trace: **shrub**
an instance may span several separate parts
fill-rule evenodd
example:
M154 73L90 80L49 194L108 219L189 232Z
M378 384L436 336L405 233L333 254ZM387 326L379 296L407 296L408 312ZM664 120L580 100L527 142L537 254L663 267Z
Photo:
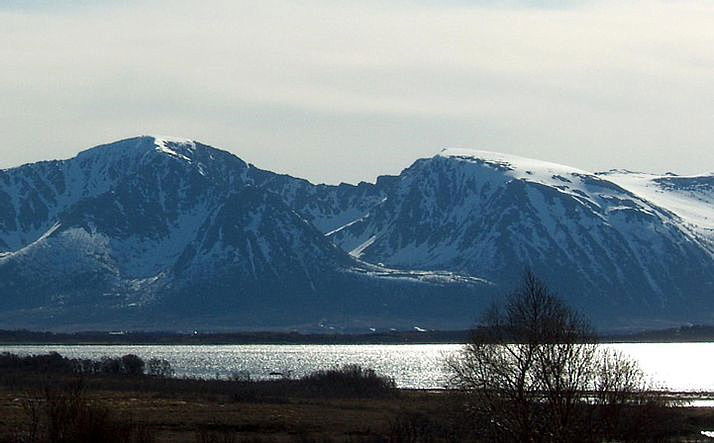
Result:
M100 372L104 374L114 375L118 375L122 373L122 363L120 358L116 358L105 356L101 358L100 365Z
M228 377L229 381L244 382L248 382L252 379L251 378L250 372L243 370L239 371L235 371L231 373Z
M144 371L145 364L143 360L139 357L133 354L128 354L121 357L121 361L123 373L127 375L137 376L138 375L143 375Z
M109 375L118 375L139 376L144 374L145 362L139 357L133 354L128 354L121 357L110 357L104 356L99 363L99 370L96 372Z
M392 378L377 375L375 371L369 368L365 369L358 365L347 365L338 369L322 370L316 371L301 378L300 382L315 394L330 396L365 397L375 397L389 395L394 395L397 391L396 384Z
M0 355L0 367L3 371L14 370L24 370L38 372L71 373L75 372L76 368L73 360L67 358L62 356L56 352L51 352L47 354L33 355L23 357L5 352Z
M163 359L156 358L152 358L148 360L147 365L148 375L158 377L162 377L166 378L174 376L174 371L170 364L167 360Z

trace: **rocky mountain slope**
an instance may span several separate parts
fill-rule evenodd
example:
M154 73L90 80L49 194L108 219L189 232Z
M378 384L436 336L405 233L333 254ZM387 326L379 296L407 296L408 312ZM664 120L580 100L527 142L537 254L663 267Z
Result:
M356 196L343 197L340 186L324 192L304 192L310 183L256 169L229 153L186 140L140 137L90 149L69 160L41 163L0 171L0 326L183 328L199 327L224 328L310 327L328 324L373 326L470 322L474 316L458 315L457 309L472 313L483 301L478 288L488 286L480 280L443 273L397 271L363 263L336 247L306 217L327 227L376 198L370 186L350 187ZM303 205L304 217L285 202L290 195L292 205ZM283 191L285 198L270 189Z
M401 268L439 269L480 276L503 286L519 269L530 268L557 288L562 295L600 321L627 322L634 319L687 318L700 316L704 305L711 313L714 270L711 223L714 212L711 189L712 177L661 177L636 185L623 175L595 174L560 165L488 152L453 149L444 151L432 158L419 160L401 174L398 184L390 191L387 199L363 217L329 234L335 243L361 259Z
M70 160L43 162L0 171L0 327L73 328L240 328L425 327L455 328L469 326L484 305L508 291L528 267L601 325L656 325L660 322L714 321L714 176L657 176L618 170L595 174L560 165L488 152L452 149L417 161L398 176L382 176L374 183L322 185L256 168L229 153L189 140L143 136L93 148Z

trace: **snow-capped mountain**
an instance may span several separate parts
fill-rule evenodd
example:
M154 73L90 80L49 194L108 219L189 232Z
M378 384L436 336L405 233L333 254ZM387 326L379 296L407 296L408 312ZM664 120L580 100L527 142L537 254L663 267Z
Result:
M439 269L483 277L501 287L507 287L521 269L530 268L557 288L562 295L602 323L627 323L636 318L649 320L683 318L712 319L714 264L711 230L714 219L712 177L647 177L623 173L596 174L560 165L483 151L448 149L431 158L419 160L403 172L385 200L359 219L331 232L329 236L340 247L363 260L400 268Z
M384 198L374 185L314 186L305 181L260 170L229 153L188 140L153 137L138 137L90 149L69 160L45 162L0 171L0 327L20 326L49 327L134 327L151 328L228 327L232 328L316 325L320 322L373 325L413 323L437 325L454 321L466 323L473 319L457 313L473 311L484 302L482 289L489 286L482 280L445 273L395 271L356 260L330 242L316 226L326 229L360 214Z
M601 325L653 325L660 321L712 321L714 314L714 175L685 177L668 174L659 176L617 170L596 174L561 165L483 151L451 149L415 162L398 176L382 176L374 183L322 185L256 168L232 154L188 139L142 136L92 148L68 160L35 163L0 171L0 327L71 328L255 328L333 326L361 327L382 326L468 327L487 303L509 291L528 267Z

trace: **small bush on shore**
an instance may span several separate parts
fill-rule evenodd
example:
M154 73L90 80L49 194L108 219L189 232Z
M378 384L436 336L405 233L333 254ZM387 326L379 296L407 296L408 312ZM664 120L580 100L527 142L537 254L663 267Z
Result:
M151 376L158 377L163 377L165 378L174 376L174 371L170 364L167 360L163 359L155 358L150 358L147 363L147 374Z
M397 390L395 382L392 378L378 375L373 369L362 367L358 365L346 365L339 369L319 370L300 378L300 382L317 394L321 395L351 397L375 397L395 394Z
M67 373L73 373L77 372L78 366L78 361L61 356L58 352L51 352L47 354L26 356L20 356L5 352L0 355L0 369L4 372L15 370L38 372Z
M0 355L0 371L7 372L15 371L52 374L62 374L95 375L99 374L112 375L141 376L145 374L146 363L139 357L133 354L129 354L119 357L103 357L99 360L83 359L73 359L61 356L57 351L46 354L20 356L5 352ZM148 361L148 375L166 377L171 377L174 373L169 361L154 358Z

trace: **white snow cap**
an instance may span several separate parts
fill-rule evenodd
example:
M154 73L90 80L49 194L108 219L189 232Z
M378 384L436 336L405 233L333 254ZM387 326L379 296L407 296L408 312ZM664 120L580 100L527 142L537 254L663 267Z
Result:
M153 138L156 144L165 144L170 143L184 145L195 145L195 141L191 139L183 137L172 136L158 135L146 135L145 137Z
M565 165L507 154L483 150L477 150L458 148L445 148L437 155L441 157L453 158L470 161L482 161L486 163L507 167L516 170L520 170L538 172L546 172L550 174L571 174L573 173L591 175L589 172Z
M185 138L169 136L160 136L156 135L147 137L153 138L156 150L177 158L187 161L190 163L191 159L185 155L179 152L175 148L176 146L191 151L195 151L195 141Z

